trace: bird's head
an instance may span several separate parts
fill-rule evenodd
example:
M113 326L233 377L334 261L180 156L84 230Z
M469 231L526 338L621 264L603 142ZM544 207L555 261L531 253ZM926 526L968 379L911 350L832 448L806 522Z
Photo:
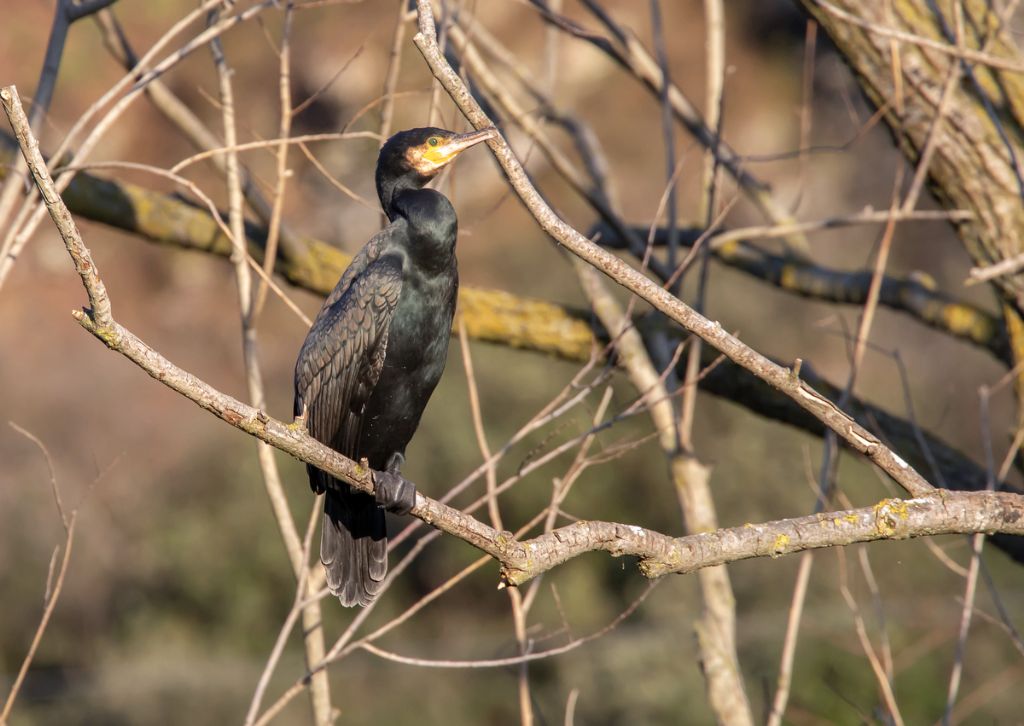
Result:
M393 201L401 190L421 188L464 151L481 142L497 136L497 132L493 127L463 134L432 127L405 130L395 134L381 148L376 171L376 186L382 206L389 218L394 219Z
M464 151L473 146L497 135L496 129L490 128L461 134L433 127L406 130L395 134L382 147L378 164L378 170L386 170L393 175L398 176L411 173L420 178L423 185L438 173Z

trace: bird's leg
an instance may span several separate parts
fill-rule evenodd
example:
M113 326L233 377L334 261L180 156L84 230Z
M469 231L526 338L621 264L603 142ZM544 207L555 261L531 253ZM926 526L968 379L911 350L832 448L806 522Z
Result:
M394 452L389 459L385 471L373 471L376 502L386 510L396 514L408 514L415 504L416 496L415 485L401 475L400 470L404 460L404 455L399 452Z
M386 467L386 471L393 474L401 474L401 468L405 462L405 458L403 453L396 451L389 458Z

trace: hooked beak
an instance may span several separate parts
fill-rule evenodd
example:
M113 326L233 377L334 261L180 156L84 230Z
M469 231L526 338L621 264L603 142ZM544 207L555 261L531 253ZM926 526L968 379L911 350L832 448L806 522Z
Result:
M492 127L488 127L481 130L460 134L449 139L442 147L442 152L448 159L453 158L470 147L482 142L498 136L497 128Z
M432 162L438 170L451 162L464 151L477 144L497 136L497 131L493 126L482 130L456 135L450 138L440 146L429 151L427 157L428 161Z

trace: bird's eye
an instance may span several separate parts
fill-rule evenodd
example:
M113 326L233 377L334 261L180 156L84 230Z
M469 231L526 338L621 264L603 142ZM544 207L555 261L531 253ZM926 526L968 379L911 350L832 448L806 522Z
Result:
M432 137L428 139L428 144L433 147L436 147L439 143L440 141L438 137Z

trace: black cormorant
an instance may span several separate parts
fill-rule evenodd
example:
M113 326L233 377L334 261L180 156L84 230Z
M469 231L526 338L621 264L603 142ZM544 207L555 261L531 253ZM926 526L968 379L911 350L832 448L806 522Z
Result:
M458 285L455 249L458 219L447 197L423 186L462 151L495 135L494 129L461 134L435 128L418 128L394 134L381 149L376 171L376 190L390 223L357 254L322 307L301 348L295 368L295 416L304 418L310 435L356 462L365 458L373 470L385 473L375 477L376 498L355 490L314 467L307 466L311 486L315 493L326 493L320 554L330 590L345 606L368 604L379 593L387 568L387 545L384 508L407 513L416 500L413 486L399 475L405 451L445 365Z

